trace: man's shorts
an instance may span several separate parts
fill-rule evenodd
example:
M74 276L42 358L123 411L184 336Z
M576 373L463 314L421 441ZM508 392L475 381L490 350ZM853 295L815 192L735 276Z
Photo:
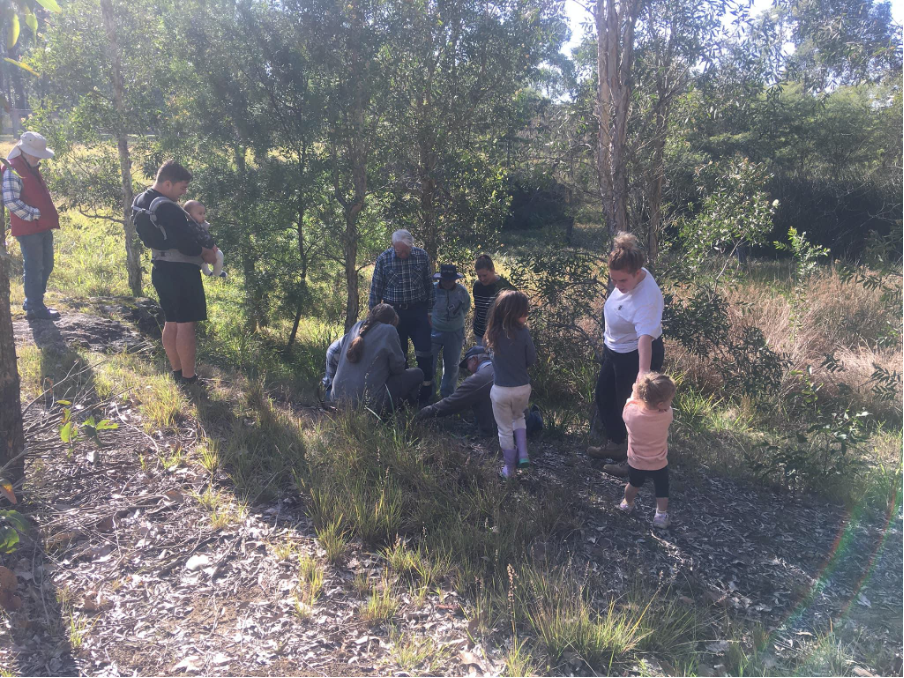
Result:
M205 294L202 281L200 268L192 264L169 262L155 262L153 265L152 282L158 294L160 304L167 322L184 323L202 321L207 319Z

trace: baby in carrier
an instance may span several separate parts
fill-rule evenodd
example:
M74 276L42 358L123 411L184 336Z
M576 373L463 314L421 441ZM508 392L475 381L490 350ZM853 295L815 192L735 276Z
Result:
M190 218L189 225L192 230L194 238L203 248L212 249L216 246L214 240L209 231L210 224L206 220L206 207L198 201L190 200L184 203L183 208ZM207 263L202 264L202 271L209 276L227 277L223 269L224 256L221 250L217 249L217 260L212 271Z

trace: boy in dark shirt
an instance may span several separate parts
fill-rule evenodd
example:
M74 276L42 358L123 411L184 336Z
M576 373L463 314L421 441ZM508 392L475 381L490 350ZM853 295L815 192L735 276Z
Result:
M476 344L482 345L489 311L499 292L506 290L514 290L513 286L504 278L496 274L493 262L489 255L483 253L475 260L475 272L479 281L474 283L473 290L474 311L473 328Z
M196 342L195 326L198 321L206 320L206 300L200 274L202 264L216 264L216 248L204 248L197 240L188 222L189 217L178 204L162 203L156 210L157 223L165 229L170 250L152 250L152 282L157 292L165 316L162 343L176 380L185 383L195 383ZM174 161L168 161L159 168L154 185L135 198L134 206L147 209L155 199L162 196L175 203L184 195L193 176L188 170Z

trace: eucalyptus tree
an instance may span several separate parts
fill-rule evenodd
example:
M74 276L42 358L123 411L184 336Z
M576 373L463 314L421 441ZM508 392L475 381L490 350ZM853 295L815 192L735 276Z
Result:
M838 86L879 81L891 74L902 72L902 27L891 18L891 2L868 0L777 0L776 5L776 17L782 29L781 38L791 43L794 49L786 56L788 75L814 91L828 91Z
M19 377L10 303L9 256L6 247L6 220L5 209L0 204L0 477L15 482L20 481L24 475L25 438L23 429ZM21 28L20 14L36 40L38 36L38 6L53 12L59 11L59 7L54 0L41 0L37 3L23 1L14 3L7 0L0 2L0 12L7 22L6 45L8 50L16 46L19 40ZM32 71L31 67L6 57L4 62L12 62L13 67ZM9 101L5 99L1 102L5 109L10 110Z
M341 207L342 231L338 235L342 248L341 256L346 286L345 330L357 322L360 306L359 277L359 247L362 237L359 227L380 162L377 154L386 148L381 142L389 113L387 103L389 83L387 73L395 59L387 36L392 29L390 7L387 0L288 0L284 5L293 19L300 41L310 53L327 85L325 93L326 132L321 143L330 175L331 199Z
M324 254L325 238L311 218L313 205L321 199L326 168L321 142L325 133L325 83L308 44L299 38L294 8L249 1L237 3L194 2L181 5L178 23L183 38L178 52L188 67L184 75L182 105L187 119L165 130L163 142L192 157L193 166L201 169L196 189L216 207L219 224L244 273L247 317L252 328L267 322L267 310L276 300L291 308L297 326L308 300L308 274Z
M129 287L134 295L142 295L141 249L131 219L131 207L136 181L132 169L132 145L142 142L147 134L158 128L167 113L168 69L171 57L167 52L169 30L162 19L167 4L144 1L116 4L108 0L71 0L50 25L46 35L54 48L35 52L31 62L42 76L43 90L35 121L58 152L57 162L47 169L56 193L62 195L69 205L89 216L119 223L123 225ZM111 147L106 135L115 139L117 172L112 175L107 171ZM113 179L113 185L98 184Z
M733 6L731 0L651 0L645 6L638 23L637 54L634 79L637 84L638 97L645 105L642 112L645 119L639 126L644 131L644 140L635 135L635 142L644 149L634 149L634 154L644 156L645 166L640 182L645 198L645 224L647 251L651 261L657 257L663 216L663 188L666 180L665 151L672 108L676 98L692 86L693 78L712 64L724 36L720 26L723 15ZM738 23L746 22L743 8L733 7Z
M633 85L635 34L638 18L650 0L596 0L593 11L597 42L597 61L596 98L599 127L596 157L600 195L608 229L611 235L628 229L628 214L627 135Z
M509 130L509 121L516 117L520 93L537 78L542 64L557 61L567 30L562 18L561 0L505 0L496 3L485 0L397 0L390 3L391 21L389 38L393 59L390 71L392 146L395 155L390 168L398 215L413 221L433 262L441 249L500 224L505 205L500 141Z

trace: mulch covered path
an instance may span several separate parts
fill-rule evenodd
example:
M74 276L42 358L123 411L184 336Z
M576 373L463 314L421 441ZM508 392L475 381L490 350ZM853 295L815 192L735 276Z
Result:
M424 672L400 663L397 643L431 637L436 661L429 672L456 676L501 671L501 650L474 643L454 592L432 593L420 604L403 594L395 630L366 626L357 613L363 599L353 586L357 572L376 579L384 567L379 557L355 546L343 565L327 568L323 591L308 620L297 616L293 593L298 583L297 553L319 554L312 527L295 496L252 507L243 515L224 481L196 468L164 467L161 461L180 446L189 450L198 432L193 422L183 422L178 433L146 435L127 397L104 404L105 415L122 424L99 454L91 441L78 442L70 452L59 442L55 427L59 412L33 407L28 413L32 449L22 510L39 529L15 554L0 561L16 573L22 608L0 616L0 667L21 675L374 675ZM594 461L556 441L534 445L535 469L521 481L528 490L553 483L562 487L578 527L563 543L534 545L537 554L566 550L573 563L586 565L619 596L639 581L667 587L684 604L729 612L769 629L777 662L805 648L809 635L833 627L862 631L863 642L895 648L900 663L902 594L902 525L899 511L889 519L752 488L677 465L672 474L672 528L652 531L653 492L644 487L633 516L615 510L624 483L601 472ZM731 638L700 639L701 673L717 673ZM216 527L198 499L212 484L223 489L225 519ZM459 440L476 455L492 455L493 441ZM294 554L282 550L289 541L297 546Z

